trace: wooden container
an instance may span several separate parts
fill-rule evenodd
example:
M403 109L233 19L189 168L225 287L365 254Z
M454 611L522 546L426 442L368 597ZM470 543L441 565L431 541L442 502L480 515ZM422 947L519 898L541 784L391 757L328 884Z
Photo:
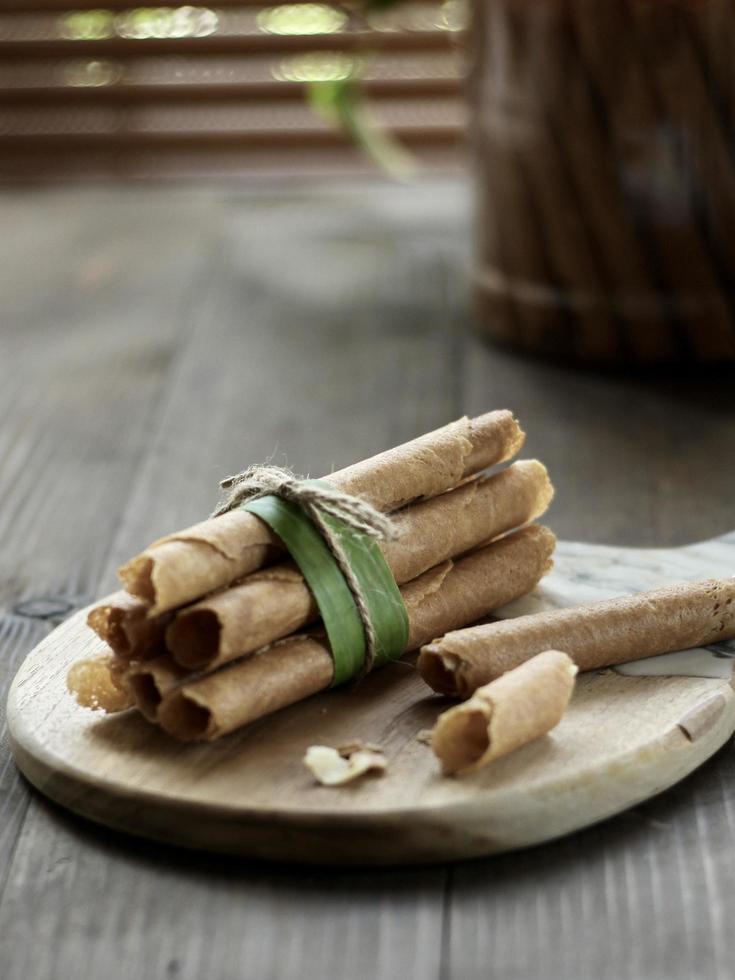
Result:
M475 296L480 326L490 337L525 349L576 360L601 363L726 362L735 358L735 3L722 0L475 0L470 81L472 140L477 176Z

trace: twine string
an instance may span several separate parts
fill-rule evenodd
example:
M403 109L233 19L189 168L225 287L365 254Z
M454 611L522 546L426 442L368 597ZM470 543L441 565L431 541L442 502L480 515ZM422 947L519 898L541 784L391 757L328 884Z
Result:
M393 521L366 502L326 485L303 480L288 470L273 465L256 465L221 481L219 486L227 493L211 516L219 516L249 501L271 495L275 495L300 507L317 528L335 559L350 589L364 629L366 648L363 676L371 670L376 657L378 640L363 588L351 565L340 540L339 533L324 518L329 515L353 530L377 540L394 540L397 534Z

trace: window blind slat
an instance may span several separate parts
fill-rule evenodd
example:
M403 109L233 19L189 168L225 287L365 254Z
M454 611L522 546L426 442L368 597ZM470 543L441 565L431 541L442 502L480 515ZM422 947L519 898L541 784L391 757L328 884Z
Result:
M29 163L24 176L47 176L56 160L61 171L85 173L92 167L133 173L138 169L164 171L175 158L175 169L196 169L196 161L227 160L227 168L237 167L238 155L244 169L270 158L291 169L298 169L298 160L356 160L360 157L343 134L329 126L306 105L304 81L344 78L359 57L362 87L383 125L420 155L459 159L464 127L460 45L444 4L411 0L375 22L376 30L349 24L340 9L326 3L264 4L262 0L228 0L213 7L135 8L125 2L68 4L53 0L29 1L0 7L0 179L13 179Z

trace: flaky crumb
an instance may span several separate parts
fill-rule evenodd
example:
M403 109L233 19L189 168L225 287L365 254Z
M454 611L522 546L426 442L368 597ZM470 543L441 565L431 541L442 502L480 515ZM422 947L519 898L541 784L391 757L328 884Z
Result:
M327 746L317 745L308 747L303 761L318 782L325 786L335 787L351 782L368 773L381 774L387 769L387 761L381 751L373 748L363 747L355 742L355 750L346 755L342 754L347 746L340 750Z

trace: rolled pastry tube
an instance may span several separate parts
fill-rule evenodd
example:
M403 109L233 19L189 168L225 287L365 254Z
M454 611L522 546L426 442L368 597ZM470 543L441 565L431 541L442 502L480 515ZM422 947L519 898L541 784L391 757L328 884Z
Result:
M463 418L424 436L330 475L326 478L331 485L344 492L359 496L380 511L391 512L415 500L436 496L489 466L508 460L517 454L524 440L524 434L510 411L497 411L473 419ZM279 540L260 519L241 509L234 510L160 539L119 569L118 574L126 590L147 603L149 616L154 616L199 598L255 570L274 558L280 550Z
M136 706L149 721L156 721L158 708L164 696L176 687L187 675L187 671L175 662L170 655L164 654L146 662L135 664L126 671L125 676L126 683Z
M552 648L565 650L582 671L589 670L708 644L735 636L735 579L713 580L684 584L600 602L592 605L540 613L454 631L423 647L417 664L422 677L438 693L467 698L479 688L543 651Z
M537 460L521 461L492 477L469 482L455 490L404 509L395 516L399 539L382 546L398 582L406 581L448 557L461 553L503 532L538 518L546 509L554 492L545 469ZM317 614L300 574L290 565L279 565L248 577L243 585L231 587L184 610L169 629L168 642L176 657L188 667L208 666L223 663L298 629ZM141 661L162 654L166 650L165 633L174 615L173 611L150 618L146 602L121 590L90 611L87 623L111 648L118 657Z
M577 667L566 653L549 650L539 654L476 691L470 699L441 714L432 733L431 745L446 773L467 773L478 769L547 733L561 721L572 694Z
M396 540L382 544L383 553L397 583L405 583L445 560L471 550L499 535L534 520L545 512L554 492L545 468L538 460L518 462L491 477L472 481L442 495L406 508L395 516ZM319 615L309 588L294 565L281 564L251 575L243 582L186 608L177 615L166 632L166 644L178 662L192 669L211 669L299 630Z
M320 635L290 637L253 655L181 685L165 697L158 711L158 721L167 732L182 740L213 740L246 724L329 687L333 677L333 662L327 639ZM454 562L449 560L400 588L409 619L409 637L406 650L415 649L430 638L464 623L472 622L499 606L530 591L551 566L555 537L548 529L534 525L505 537Z
M171 617L167 614L153 618L148 617L148 605L142 600L122 591L118 591L89 612L87 619L88 624L110 647L119 658L141 660L157 656L165 652L165 629Z

